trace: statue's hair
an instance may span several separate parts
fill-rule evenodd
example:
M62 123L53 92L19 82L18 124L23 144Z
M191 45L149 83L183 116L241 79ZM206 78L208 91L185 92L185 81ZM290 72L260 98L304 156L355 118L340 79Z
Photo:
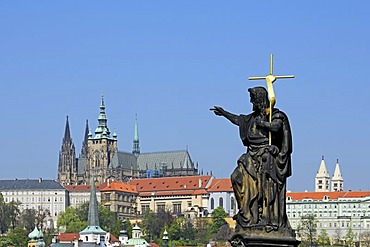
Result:
M255 87L253 88L249 88L248 91L249 92L251 97L253 96L255 98L255 102L259 104L263 104L264 108L270 107L269 106L269 101L268 94L267 90L263 87Z

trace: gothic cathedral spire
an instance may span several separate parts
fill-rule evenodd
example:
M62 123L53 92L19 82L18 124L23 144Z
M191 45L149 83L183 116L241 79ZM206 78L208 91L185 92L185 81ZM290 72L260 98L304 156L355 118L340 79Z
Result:
M138 130L138 125L137 116L136 114L135 122L134 131L133 148L132 153L137 157L140 153L139 137Z
M58 178L58 181L62 184L66 185L75 183L77 179L76 175L77 173L76 162L75 147L72 140L70 132L69 121L68 117L67 115L66 120L65 133L63 138L62 145L61 149L59 153Z
M90 133L89 129L88 120L86 120L86 125L85 130L83 143L82 144L81 153L80 157L82 157L87 158L88 156L88 145L89 133Z

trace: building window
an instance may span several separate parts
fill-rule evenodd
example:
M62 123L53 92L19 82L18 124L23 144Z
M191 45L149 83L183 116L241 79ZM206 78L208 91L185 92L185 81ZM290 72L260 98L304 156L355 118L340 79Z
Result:
M223 198L221 198L223 197L219 198L219 206L222 207L223 207Z
M108 201L110 201L110 193L107 193L105 196L105 200Z
M214 198L211 198L211 209L214 209Z
M235 208L235 200L232 196L231 201L231 210L234 210Z
M157 212L161 212L165 211L165 204L157 204Z
M142 213L146 213L144 212L149 211L149 209L150 209L148 204L143 204L145 205L141 205Z
M179 203L175 203L177 204L173 204L173 212L176 213L181 213L181 204Z

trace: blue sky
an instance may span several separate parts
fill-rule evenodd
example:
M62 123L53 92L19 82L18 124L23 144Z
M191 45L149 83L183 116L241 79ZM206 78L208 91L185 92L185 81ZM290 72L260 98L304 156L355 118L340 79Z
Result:
M323 154L330 174L333 174L336 158L339 161L347 190L369 190L370 159L364 155L369 152L370 122L368 102L370 88L366 76L370 67L369 1L255 1L0 1L0 100L1 106L0 179L23 178L56 178L58 157L64 131L66 115L70 118L71 135L79 154L86 120L89 120L92 131L96 128L101 94L104 92L109 129L117 131L119 150L131 151L135 117L138 113L141 152L188 149L193 159L205 171L212 171L217 178L229 177L239 157L245 150L239 139L237 128L208 110L212 105L219 105L234 113L249 113L251 109L247 92L248 87L266 85L264 81L247 81L248 77L269 74L269 53L274 53L274 75L294 74L297 78L278 81L274 84L278 107L287 113L290 118L294 138L293 175L288 182L288 188L294 191L313 190L315 176Z

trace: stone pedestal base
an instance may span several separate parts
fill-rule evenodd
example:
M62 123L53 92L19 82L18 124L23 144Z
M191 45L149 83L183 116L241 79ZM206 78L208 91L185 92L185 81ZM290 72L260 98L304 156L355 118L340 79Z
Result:
M297 247L300 243L300 241L294 238L282 238L272 237L250 236L235 234L230 241L232 246L235 247L253 247L268 246L273 247L277 246L290 247Z
M294 231L290 227L281 229L275 231L270 229L270 230L263 227L256 227L238 231L232 237L229 241L233 247L241 247L268 246L273 247L277 246L288 247L297 247L300 243L300 241L296 239Z

